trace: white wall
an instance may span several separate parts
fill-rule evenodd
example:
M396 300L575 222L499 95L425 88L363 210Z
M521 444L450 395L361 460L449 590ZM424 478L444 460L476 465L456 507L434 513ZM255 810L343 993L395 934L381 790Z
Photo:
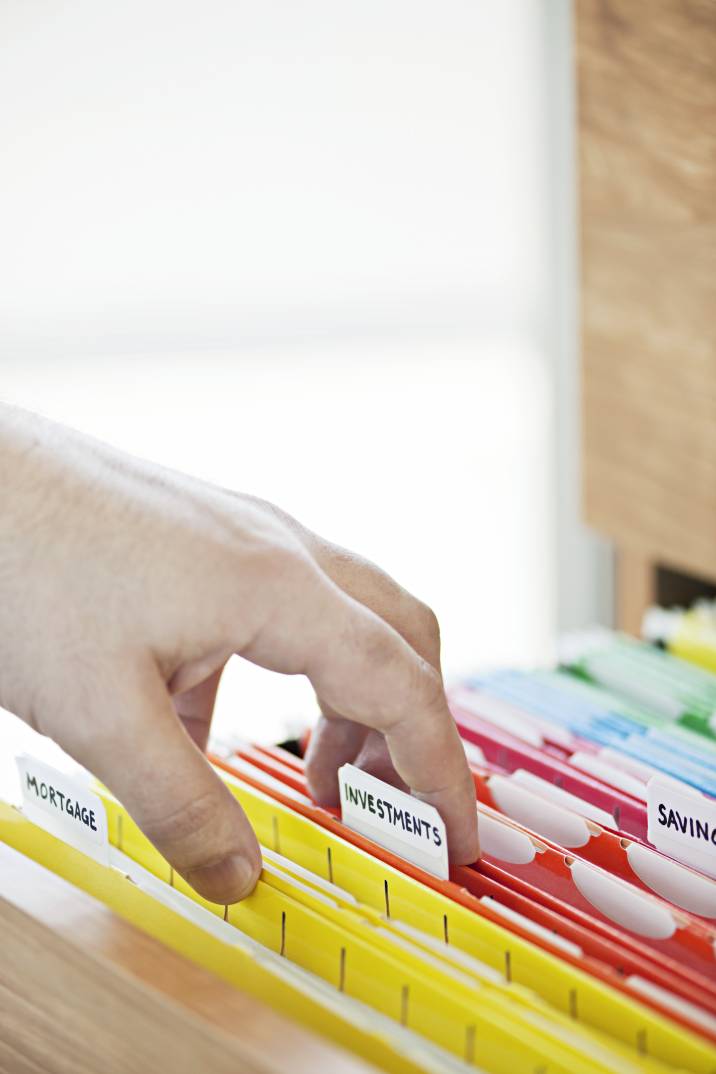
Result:
M583 582L585 559L564 552L586 541L577 523L576 474L556 465L555 430L574 458L575 295L569 118L571 92L568 0L364 0L337 4L322 0L89 3L44 6L36 0L3 0L0 11L0 393L136 451L275 499L317 528L375 558L436 607L443 624L447 670L455 674L480 664L544 660L550 653L557 619L590 621L595 603L595 585ZM242 671L224 707L228 720L240 708L263 717L305 704L305 694ZM557 584L558 555L567 582Z
M335 3L325 0L129 0L121 5L84 0L56 6L32 0L6 0L0 7L0 122L1 168L0 333L21 351L48 338L73 343L169 339L173 346L315 330L429 328L457 332L496 321L522 325L539 317L544 272L539 63L540 4L531 0L476 3L471 0L369 0Z

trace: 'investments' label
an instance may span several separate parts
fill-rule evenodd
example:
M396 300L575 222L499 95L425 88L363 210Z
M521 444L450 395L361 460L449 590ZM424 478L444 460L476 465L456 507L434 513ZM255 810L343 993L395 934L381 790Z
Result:
M435 808L347 763L339 769L339 785L343 821L347 826L407 860L441 878L448 878L448 857L445 825Z

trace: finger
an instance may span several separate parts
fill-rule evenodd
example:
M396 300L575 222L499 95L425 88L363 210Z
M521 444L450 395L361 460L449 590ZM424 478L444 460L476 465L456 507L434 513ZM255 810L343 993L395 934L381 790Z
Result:
M384 735L376 731L369 731L358 754L353 763L356 767L401 790L408 791L409 789L397 772L394 765Z
M201 682L173 697L174 710L191 738L202 752L206 751L218 688L223 670L223 666Z
M340 801L338 770L343 764L349 763L404 791L409 789L396 771L383 735L379 732L369 730L357 723L332 716L321 715L311 734L305 760L305 772L309 790L314 800L323 805L335 807Z
M396 630L424 660L441 673L440 654L440 632L437 618L430 608L407 591L380 567L357 554L328 542L314 534L310 534L310 543L315 557L329 577L347 594L368 608ZM402 790L409 789L395 768L386 740L382 733L372 730L364 738L359 752L352 758L346 757L341 763L352 760L355 766ZM313 764L317 768L330 763L328 758L316 753ZM335 715L321 698L320 703L325 716ZM337 767L332 776L338 794Z
M440 667L440 635L438 622L432 610L406 590L389 575L375 564L347 550L331 544L313 535L315 558L323 570L339 588L372 611L396 630L419 655L439 671Z
M167 689L154 665L131 670L124 683L112 690L105 709L107 728L94 728L77 759L93 771L125 806L139 826L177 872L205 898L220 905L238 901L253 890L262 866L257 840L241 807L197 748L176 717Z
M347 596L306 558L296 556L290 568L284 563L281 577L283 598L240 652L249 659L278 670L307 673L317 693L336 713L384 734L396 772L413 792L438 808L445 822L453 861L473 861L478 855L477 822L473 784L457 730L447 705L440 675L391 627L360 603Z
M315 650L308 673L319 695L339 712L383 734L396 773L414 794L437 808L445 822L452 861L461 863L475 860L479 853L474 787L458 732L446 701L439 673L418 655L397 632L364 607L341 593L334 614L333 642Z
M327 576L346 593L373 611L402 635L415 651L440 671L440 635L438 622L432 610L406 590L381 568L369 560L329 541L307 528L284 510L269 502L244 496L280 519L300 541Z
M352 552L328 542L307 530L291 519L293 531L300 534L304 543L323 570L341 590L371 610L400 633L416 652L440 672L440 633L437 618L429 607L417 599L374 563ZM333 733L331 728L339 715L319 696L319 704L324 717L334 718L327 721L322 717L313 734L306 760L309 786L315 798L325 804L335 805L339 800L337 769L344 763L353 763L363 770L401 789L407 788L395 769L383 736L377 732L349 735L346 729L350 721L341 720ZM359 749L341 748L346 741L359 741Z
M343 764L353 762L359 753L368 732L364 726L338 717L329 718L323 714L319 719L311 735L305 761L305 772L311 796L319 803L330 806L337 806L339 802L339 793L337 771Z
M347 594L371 610L399 633L419 655L440 672L440 633L437 619L431 609L413 596L377 565L362 557L312 535L314 555L328 576ZM402 790L409 790L395 769L385 738L380 732L370 731L363 738L360 748L353 757L344 757L340 763L352 762L358 768ZM332 759L316 751L312 768L324 770L332 763ZM331 781L338 797L338 764L323 777ZM326 716L334 715L323 699L318 699L322 710Z

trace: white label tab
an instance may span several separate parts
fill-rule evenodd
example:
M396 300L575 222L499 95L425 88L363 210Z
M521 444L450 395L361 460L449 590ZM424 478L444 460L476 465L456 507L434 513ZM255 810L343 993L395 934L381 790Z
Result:
M419 867L442 879L449 877L447 838L445 826L436 808L366 773L350 764L345 764L338 771L342 819L348 827Z
M687 786L665 777L655 775L647 785L648 840L657 849L681 862L691 866L711 877L716 877L716 801Z
M31 821L72 846L104 864L109 864L109 846L106 811L102 802L80 779L54 768L46 763L26 754L21 754L16 758L21 784L23 814Z

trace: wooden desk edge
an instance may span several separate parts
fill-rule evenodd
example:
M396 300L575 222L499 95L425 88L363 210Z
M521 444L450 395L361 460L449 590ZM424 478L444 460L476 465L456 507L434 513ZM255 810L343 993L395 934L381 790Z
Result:
M369 1074L371 1067L317 1037L173 951L118 916L99 901L0 842L0 933L3 942L0 963L0 1071L15 1074L109 1074L160 1070L190 1074L200 1070L214 1074L289 1070L302 1074Z

